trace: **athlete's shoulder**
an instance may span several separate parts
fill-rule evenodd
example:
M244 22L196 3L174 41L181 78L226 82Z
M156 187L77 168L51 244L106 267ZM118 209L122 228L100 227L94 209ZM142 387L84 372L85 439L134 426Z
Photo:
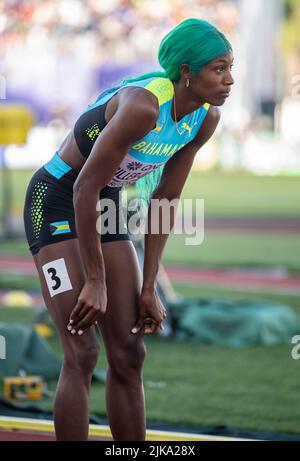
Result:
M118 107L118 111L124 112L126 111L128 116L131 117L134 115L140 115L145 117L149 117L153 118L158 117L159 113L159 108L158 104L157 99L153 94L141 87L128 87L121 92L119 96Z
M221 114L220 109L217 107L212 105L208 105L207 112L206 117L205 115L204 121L200 129L200 131L202 127L202 131L207 129L208 128L210 129L214 127L215 129L218 124L221 116Z
M174 88L173 84L171 80L165 77L154 77L144 88L146 89L155 95L158 101L159 106L161 106L167 102L172 100L174 93Z
M128 145L137 140L145 136L149 131L153 129L159 116L159 108L156 100L153 95L140 88L131 88L119 95L118 106L113 116L107 125L106 129L107 133L111 133L114 139L114 142L118 142L119 145Z
M219 122L220 121L221 113L219 108L215 106L210 105L207 112L206 116L195 137L194 142L197 144L203 145L212 135L216 129Z
M220 110L217 106L209 105L208 112L206 117L208 120L209 121L216 123L218 123L220 119L221 115L221 111Z
M172 99L174 94L174 89L173 84L171 80L163 76L152 76L152 77L139 81L129 83L124 86L128 87L137 87L142 88L156 97L159 106L161 106Z

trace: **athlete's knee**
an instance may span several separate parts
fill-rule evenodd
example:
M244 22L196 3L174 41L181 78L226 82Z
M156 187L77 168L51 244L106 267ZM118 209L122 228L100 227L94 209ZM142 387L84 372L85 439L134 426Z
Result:
M121 347L119 345L115 345L112 349L107 355L110 369L117 377L123 380L127 380L133 378L140 377L146 354L146 348L144 343L142 339L138 339L132 336L125 346Z
M99 355L99 346L97 342L87 343L82 344L78 343L74 348L74 344L64 352L64 368L73 372L77 372L82 373L85 375L91 375L96 366Z

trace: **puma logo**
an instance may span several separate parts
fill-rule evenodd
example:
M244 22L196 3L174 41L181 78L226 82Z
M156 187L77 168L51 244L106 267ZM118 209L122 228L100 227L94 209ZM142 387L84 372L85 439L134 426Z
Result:
M191 127L185 122L183 122L182 126L184 129L185 130L189 132L189 137L191 136L192 132L192 131L194 127L197 123L197 122L194 123L192 127Z

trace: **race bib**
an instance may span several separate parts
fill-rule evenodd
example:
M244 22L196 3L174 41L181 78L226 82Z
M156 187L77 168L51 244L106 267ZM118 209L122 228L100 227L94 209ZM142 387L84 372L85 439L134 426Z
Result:
M46 280L50 295L52 297L58 294L73 289L66 267L64 258L61 258L50 262L42 266L43 272Z

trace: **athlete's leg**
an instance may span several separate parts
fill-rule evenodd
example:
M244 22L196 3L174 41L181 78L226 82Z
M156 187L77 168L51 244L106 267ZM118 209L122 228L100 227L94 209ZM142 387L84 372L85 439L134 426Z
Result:
M105 261L108 301L106 314L99 322L106 349L109 366L108 371L106 391L107 412L114 440L132 440L137 441L145 439L145 414L144 393L142 379L142 370L145 353L145 348L142 333L134 335L130 332L138 317L137 303L141 287L141 274L135 250L131 241L116 241L102 244L102 249Z
M34 258L40 277L44 300L57 328L63 348L64 354L63 363L57 388L54 411L55 429L58 440L87 440L88 434L89 412L88 406L89 398L89 392L92 374L97 361L99 348L94 326L83 335L71 335L67 328L70 313L76 304L80 291L84 283L84 271L80 256L78 240L73 239L43 247ZM61 258L64 260L72 288L51 297L42 268L46 264ZM50 275L50 289L53 284L60 285L50 263L47 267ZM66 277L61 283L60 287L67 283ZM57 263L53 263L53 268L57 267Z

